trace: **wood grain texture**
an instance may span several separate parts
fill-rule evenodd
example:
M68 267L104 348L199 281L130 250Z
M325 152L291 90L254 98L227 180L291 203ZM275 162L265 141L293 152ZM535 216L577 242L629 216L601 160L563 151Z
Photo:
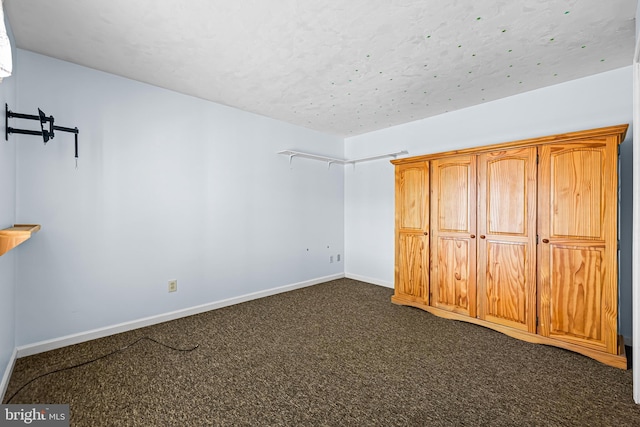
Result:
M440 316L477 323L527 341L549 344L575 351L614 366L627 367L617 330L617 175L617 148L624 138L628 125L620 125L597 129L396 160L396 172L407 166L422 163L431 168L431 183L428 208L431 218L427 256L429 271L426 297L407 294L416 292L413 285L402 294L396 291L393 302L422 308ZM419 257L419 245L406 238L402 242L397 231L397 248L402 247L404 258ZM410 214L405 225L424 226L416 218L429 217ZM416 210L410 200L404 200L405 211ZM407 268L404 275L418 277L415 269ZM402 208L396 197L396 213ZM414 228L410 231L417 236L421 230ZM396 221L396 230L401 230L401 224Z
M604 220L605 197L603 183L603 176L599 172L605 169L603 147L590 148L586 147L569 150L563 150L557 153L552 153L551 178L552 192L554 196L551 221L552 227L551 235L559 237L602 239L602 228ZM566 215L569 211L572 215Z
M401 229L413 229L420 230L424 228L426 219L425 214L427 198L425 193L427 190L424 186L425 171L423 167L403 168L400 175L400 185L399 194L401 195L400 204L400 209Z
M32 234L40 230L41 226L36 224L16 224L12 227L0 230L0 256L24 242L30 238Z
M436 305L442 308L447 307L453 311L464 312L469 312L469 304L470 284L475 272L469 268L471 263L469 259L470 247L470 243L468 239L462 239L446 238L442 237L437 240L437 257L435 261L438 265L438 274L433 286L437 289L435 301Z
M395 295L417 301L428 301L429 293L429 162L418 162L396 167L395 175L396 233L395 262L395 276L394 281Z
M542 335L521 330L500 324L483 320L475 317L470 317L466 315L442 309L422 303L418 303L397 297L392 297L392 302L399 305L405 305L419 308L439 317L471 323L486 327L517 339L536 344L543 344L557 347L572 351L584 355L607 365L621 369L627 369L627 359L625 355L623 338L618 336L618 350L613 353L592 348L574 343L542 336Z
M396 168L396 181L395 185L396 207L396 230L404 232L421 232L428 231L429 223L429 166L428 162L416 162L418 163L404 165Z
M585 247L570 247L559 245L554 245L551 250L551 267L550 271L551 279L551 326L550 335L560 337L571 336L590 341L594 345L604 346L602 335L602 273L603 248Z
M458 156L431 161L432 174L431 191L431 260L431 305L476 317L476 202L476 156Z
M403 233L399 235L398 244L398 275L399 279L396 285L398 294L412 297L418 300L423 300L427 298L428 286L428 266L425 262L428 250L427 237L422 235L415 235L407 233Z
M619 145L624 139L629 125L625 124L606 127L541 137L520 140L495 144L436 153L391 160L392 165L400 165L406 163L414 163L420 161L427 161L445 157L449 157L459 155L474 154L507 149L537 146L553 143L568 143L596 138L610 138L616 140Z
M526 328L528 317L530 319L528 293L527 286L532 286L527 281L525 266L529 263L526 245L520 244L493 242L489 241L487 245L487 255L485 259L489 260L486 270L485 294L479 296L479 300L482 300L481 304L485 304L484 314L486 318L500 323L505 322L510 326Z
M400 297L392 296L390 302L400 305L404 305L421 309L426 311L436 316L448 319L457 320L485 327L517 339L535 344L540 344L549 345L578 353L615 368L623 369L627 369L627 358L625 354L624 343L622 336L618 336L618 351L614 353L592 348L582 345L546 337L536 333L532 333L493 322L489 322L476 317L472 317L428 305L422 302L416 302Z
M537 151L535 147L529 147L483 153L478 156L478 232L480 236L478 242L478 316L482 319L531 332L536 331L536 232Z
M438 189L438 214L435 218L438 222L437 228L442 231L469 232L469 209L465 208L476 201L469 200L470 192L469 186L473 184L469 178L469 166L466 164L453 164L439 164L437 167L439 188Z
M526 232L527 205L526 201L527 191L527 158L511 158L497 159L493 158L486 163L486 170L479 178L486 186L486 206L480 206L480 209L484 208L487 213L487 232L493 234L516 234L521 235Z
M541 242L538 249L539 269L538 277L539 291L540 333L545 336L613 353L618 352L617 315L617 153L618 137L608 137L567 144L553 144L540 147L538 215L538 226Z

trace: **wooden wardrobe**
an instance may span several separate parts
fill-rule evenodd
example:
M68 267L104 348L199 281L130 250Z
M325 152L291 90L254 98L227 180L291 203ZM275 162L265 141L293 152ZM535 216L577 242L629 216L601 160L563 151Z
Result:
M395 160L395 190L396 230L394 303L418 307L438 316L475 323L526 341L557 346L580 353L612 366L627 369L622 338L617 334L618 311L618 236L617 232L618 182L617 172L619 144L624 140L628 125L621 125L469 149Z

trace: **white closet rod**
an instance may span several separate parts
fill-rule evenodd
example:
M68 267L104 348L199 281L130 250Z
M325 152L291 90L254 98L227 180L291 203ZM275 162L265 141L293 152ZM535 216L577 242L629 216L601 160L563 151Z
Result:
M408 151L404 150L396 152L385 154L361 158L355 159L344 159L336 158L314 154L291 150L284 150L277 153L289 156L289 163L291 164L293 157L300 157L323 161L327 162L329 168L333 163L342 164L355 164L359 162L370 161L391 157L395 158L399 155L408 154Z

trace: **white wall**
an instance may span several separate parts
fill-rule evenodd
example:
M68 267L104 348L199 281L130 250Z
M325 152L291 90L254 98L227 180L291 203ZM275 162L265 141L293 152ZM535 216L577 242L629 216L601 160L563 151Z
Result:
M632 122L632 67L628 67L533 91L422 120L350 138L345 141L345 154L348 159L407 149L410 156L484 145ZM368 278L372 282L392 287L394 270L394 167L388 162L372 162L356 166L356 171L345 168L345 274L350 277ZM621 332L627 337L631 336L631 315L629 306L625 303L621 307ZM630 282L621 282L621 295L628 300L631 293ZM624 146L630 146L632 133L630 128ZM629 230L621 230L622 236L629 236ZM621 265L621 269L631 270L629 264ZM629 221L621 223L627 228Z
M633 342L640 342L640 273L639 269L640 263L640 169L634 168L631 187L634 187L633 194L633 203L632 256L631 255L632 262L635 268L632 268L632 304ZM634 140L633 161L636 165L640 164L640 132L638 127L640 123L640 47L639 39L640 17L640 3L638 3L636 14L636 41L633 62L633 86L634 112L633 116L634 120ZM635 403L640 404L640 369L635 369L633 373L633 394ZM636 367L640 366L640 350L633 353L632 366Z
M15 307L14 303L15 283L15 251L11 251L0 257L0 398L3 394L8 378L9 370L12 360L15 343ZM0 136L0 229L12 226L15 222L15 207L16 161L15 140L4 141L5 126L3 118ZM15 77L11 76L4 79L0 84L0 108L4 109L5 102L12 110L16 102ZM5 22L13 46L13 38L7 22ZM18 68L14 65L14 72Z
M39 137L25 136L17 137L17 218L22 222L42 224L42 230L19 249L17 266L16 341L19 346L147 317L344 272L342 262L329 263L329 255L343 254L344 169L298 158L290 169L287 157L275 153L284 149L311 150L342 157L343 140L267 118L64 62L19 49L20 74L18 82L19 112L35 113L38 107L54 117L57 125L79 128L80 154L78 170L73 165L73 135L59 132L45 147ZM178 279L178 293L167 293L167 280Z

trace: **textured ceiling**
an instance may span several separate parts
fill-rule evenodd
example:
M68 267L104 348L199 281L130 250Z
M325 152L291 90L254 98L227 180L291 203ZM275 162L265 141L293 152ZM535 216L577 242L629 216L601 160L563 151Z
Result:
M5 8L18 47L335 135L351 136L427 117L632 64L634 50L636 0L420 0L235 0L135 0L5 0Z

